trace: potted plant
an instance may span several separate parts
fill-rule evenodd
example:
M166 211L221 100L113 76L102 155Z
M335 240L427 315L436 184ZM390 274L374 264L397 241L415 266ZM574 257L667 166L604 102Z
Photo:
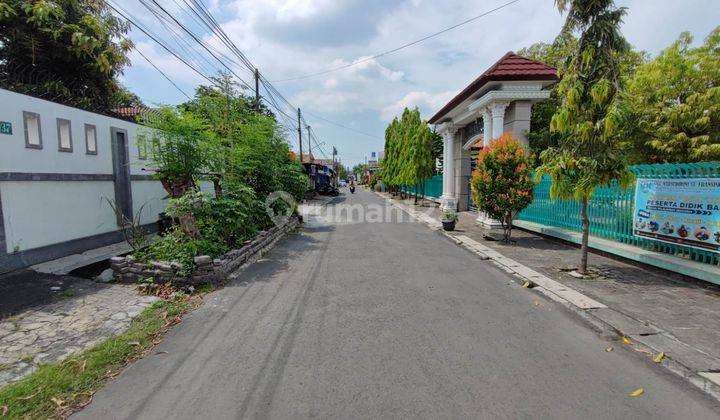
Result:
M455 225L457 220L457 213L452 210L444 210L441 222L445 231L452 231L455 229Z

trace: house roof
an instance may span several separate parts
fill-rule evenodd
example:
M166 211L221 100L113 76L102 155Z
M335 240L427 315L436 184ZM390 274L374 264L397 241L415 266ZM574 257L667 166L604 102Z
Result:
M139 107L124 107L120 108L115 108L110 111L118 118L134 122L136 122L136 117L143 115L147 116L157 114L158 110L153 108Z
M518 55L511 51L506 54L478 77L438 111L428 122L431 124L435 124L446 114L471 96L489 82L494 81L542 80L549 80L553 81L558 80L557 69L544 63L526 58Z

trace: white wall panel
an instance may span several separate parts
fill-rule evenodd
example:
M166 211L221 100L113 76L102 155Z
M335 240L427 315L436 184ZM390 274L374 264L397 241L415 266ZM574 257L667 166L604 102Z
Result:
M105 198L113 199L114 195L113 183L109 181L78 181L70 182L36 181L30 182L10 181L0 183L6 238L7 252L30 249L112 231L117 229L115 215Z
M155 223L158 219L158 213L163 212L167 204L167 194L159 181L151 180L145 180L141 181L132 181L133 212L136 216L142 207L141 219L141 224Z

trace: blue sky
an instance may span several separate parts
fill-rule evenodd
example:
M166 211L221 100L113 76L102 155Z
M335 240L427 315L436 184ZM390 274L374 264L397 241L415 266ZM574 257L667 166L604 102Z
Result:
M306 118L327 152L336 147L344 164L354 165L382 148L385 125L406 106L419 106L424 118L428 117L507 51L516 51L535 42L551 42L561 27L564 18L555 9L553 0L521 0L516 3L471 23L407 49L336 72L296 81L273 83L285 98L304 110ZM235 44L270 81L286 79L344 65L417 39L499 6L508 0L441 1L412 0L203 0ZM720 21L720 10L717 0L624 0L617 3L629 8L622 32L636 48L655 54L670 44L683 31L690 31L699 43ZM122 77L123 82L149 104L176 104L186 99L140 56L133 51L130 65ZM189 94L204 80L134 28L130 34L137 47ZM201 34L205 41L230 55L219 41L201 28L182 7L182 0L159 0L176 18ZM171 39L167 32L137 0L114 0L122 7L166 39ZM332 125L313 115L322 117L368 134L361 134ZM251 81L252 75L246 70L228 63L244 80ZM212 65L198 59L207 73L214 71ZM288 136L295 149L297 145L296 136Z

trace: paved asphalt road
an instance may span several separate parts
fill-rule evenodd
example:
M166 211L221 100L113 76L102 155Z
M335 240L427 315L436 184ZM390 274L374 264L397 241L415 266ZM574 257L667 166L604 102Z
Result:
M244 271L240 281L216 292L169 333L157 350L168 354L155 354L135 363L97 394L92 404L74 418L190 419L261 418L293 419L312 418L512 418L646 418L703 419L718 418L719 405L649 361L647 357L621 348L616 342L614 352L606 353L607 343L560 306L516 285L505 273L417 223L336 223L312 217L300 233L290 235L262 260ZM381 199L367 191L336 198L336 204L382 205ZM628 394L642 386L646 393L635 399Z

